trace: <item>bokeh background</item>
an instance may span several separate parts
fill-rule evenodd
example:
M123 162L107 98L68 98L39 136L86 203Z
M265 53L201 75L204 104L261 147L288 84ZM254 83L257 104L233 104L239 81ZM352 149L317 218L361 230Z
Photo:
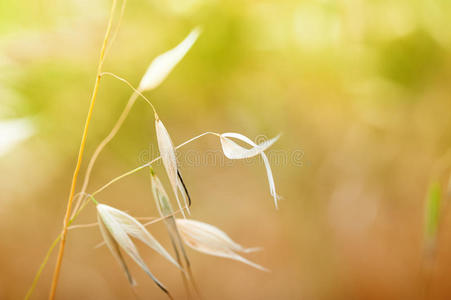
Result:
M269 191L264 167L259 159L230 163L217 152L216 160L202 163L202 153L221 150L218 138L206 137L181 149L179 157L185 180L193 199L192 217L222 228L236 241L246 246L263 246L265 250L246 257L273 270L266 274L237 262L189 251L195 276L205 299L451 299L451 217L447 212L451 135L451 2L445 0L237 1L199 0L177 1L129 0L119 34L107 57L104 69L126 78L136 86L152 58L176 45L194 26L201 25L204 31L189 53L160 87L146 94L154 102L176 145L204 131L243 133L251 138L284 134L272 148L271 161L278 191L284 198L276 212ZM60 231L76 156L95 75L98 55L111 3L105 0L0 0L0 98L1 142L0 171L0 299L22 299L51 243ZM134 297L119 266L105 247L93 248L102 239L97 227L70 231L58 292L59 299L128 299ZM101 155L95 167L88 192L157 155L152 110L139 99L117 137ZM113 78L103 78L93 116L82 173L95 146L107 134L123 108L132 90ZM137 216L157 216L146 170L121 180L96 198ZM178 271L148 248L140 248L151 270L165 283L177 299L185 299L184 289ZM165 299L161 292L131 260L129 265L138 282L137 292L141 298ZM56 255L52 256L39 282L33 299L46 299ZM170 250L163 224L154 224L149 229ZM95 222L95 211L92 205L78 219L79 224ZM187 153L195 154L201 163L187 161ZM160 165L155 167L161 178L166 178Z

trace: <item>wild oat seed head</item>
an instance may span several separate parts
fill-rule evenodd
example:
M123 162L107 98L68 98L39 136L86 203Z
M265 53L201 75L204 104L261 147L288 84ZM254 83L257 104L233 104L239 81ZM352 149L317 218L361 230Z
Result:
M193 249L203 253L215 256L227 258L239 261L263 271L267 271L269 270L253 262L248 260L235 252L239 252L247 253L260 250L260 248L245 248L235 242L224 232L218 228L206 223L189 219L176 219L177 226L184 241L187 245Z
M103 237L109 249L118 260L126 273L130 283L134 283L123 258L119 250L119 246L142 268L161 289L167 293L167 289L161 283L151 272L140 255L136 247L131 238L132 237L140 240L153 249L179 268L181 268L178 264L161 245L145 228L145 227L134 218L122 211L104 204L98 204L97 207L99 226Z
M252 157L260 154L264 163L266 169L270 191L271 196L273 197L276 209L278 208L278 201L281 197L277 195L275 186L274 179L267 155L263 152L266 150L276 142L280 136L280 134L275 137L264 142L258 145L251 140L247 137L241 134L237 133L222 133L220 137L222 148L225 156L230 159L240 159ZM229 138L235 138L248 144L253 148L247 149L239 145Z
M178 191L183 195L184 195L183 187L180 182L177 162L175 150L171 139L163 123L160 119L156 119L155 122L156 133L158 145L162 161L166 171L178 204L183 216L185 217L181 203L179 198ZM185 202L186 205L186 199Z

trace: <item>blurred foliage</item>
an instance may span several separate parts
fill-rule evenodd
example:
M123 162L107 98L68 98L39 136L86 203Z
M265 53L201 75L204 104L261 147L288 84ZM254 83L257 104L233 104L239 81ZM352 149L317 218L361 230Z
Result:
M428 192L425 213L426 211L425 232L427 242L435 241L436 237L440 219L440 210L441 190L440 183L435 182L430 185Z

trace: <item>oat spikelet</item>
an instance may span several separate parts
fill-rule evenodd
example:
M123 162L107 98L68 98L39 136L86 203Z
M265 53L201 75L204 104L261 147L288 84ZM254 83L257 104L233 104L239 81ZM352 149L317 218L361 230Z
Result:
M160 180L157 176L153 171L153 169L150 169L151 176L151 183L152 193L156 202L157 206L157 208L161 217L164 217L172 214L173 210L171 205L169 201L169 198Z
M263 271L269 271L269 270L253 262L248 260L235 252L239 252L247 253L260 250L262 248L245 248L232 240L225 232L209 224L189 219L176 219L177 226L184 241L187 245L193 249L203 253L215 256L227 258L239 261Z
M160 55L153 60L149 66L142 79L139 85L138 89L142 91L154 89L162 83L172 70L182 59L190 49L197 39L201 31L199 28L194 28L190 33L183 41L174 48Z
M271 195L274 199L275 207L278 208L278 201L281 197L277 195L275 186L274 179L268 158L264 152L266 150L276 142L280 136L279 135L262 143L258 145L251 140L247 137L241 134L237 133L222 133L220 137L222 148L225 156L230 159L242 159L252 157L260 154L265 165ZM253 148L247 149L239 145L229 138L234 138L242 141L250 145Z
M135 284L132 278L119 249L119 247L133 259L149 276L166 294L168 291L160 281L152 274L139 253L131 238L132 237L140 240L153 249L179 268L179 265L150 233L146 230L144 226L135 219L126 213L117 209L104 204L98 204L97 207L99 226L103 237L109 249L118 260L126 273L130 283Z
M168 177L174 193L176 197L177 203L181 211L183 216L185 217L184 211L179 198L178 191L182 194L188 213L190 213L189 207L190 201L188 202L185 196L185 192L188 197L189 196L185 187L180 173L178 167L175 150L171 139L167 130L162 122L156 114L155 119L155 124L157 140L159 149L163 164L167 173Z

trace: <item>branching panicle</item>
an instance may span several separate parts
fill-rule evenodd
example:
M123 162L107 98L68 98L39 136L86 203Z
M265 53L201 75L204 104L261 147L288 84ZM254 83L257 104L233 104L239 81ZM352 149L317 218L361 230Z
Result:
M175 147L165 126L160 118L154 105L143 93L157 88L190 50L202 31L196 27L176 46L153 59L143 76L137 88L127 80L113 73L102 70L106 55L111 49L118 32L124 15L126 0L123 0L116 26L113 31L114 17L116 13L117 0L112 0L112 6L100 53L95 82L89 105L79 149L78 157L72 179L62 231L51 245L33 280L32 284L24 298L29 299L51 254L58 244L60 245L48 299L53 300L55 296L63 258L68 230L98 226L104 240L100 245L106 245L122 267L130 284L135 283L121 252L128 254L168 297L173 299L168 290L150 271L137 249L132 238L143 242L180 269L188 295L190 295L189 282L200 299L200 292L195 282L188 256L185 250L184 243L194 249L208 254L237 260L261 270L268 271L265 268L242 257L237 252L245 253L256 251L258 248L245 248L232 240L222 230L202 222L186 219L185 210L189 215L192 201L176 158L176 150L206 135L212 135L219 139L224 155L230 159L242 159L261 155L265 164L271 194L277 207L278 196L275 187L274 180L268 159L264 152L277 140L279 136L258 145L245 136L237 133L224 133L206 132L196 136ZM116 177L91 193L87 193L90 177L96 161L103 150L116 135L128 116L139 96L151 107L155 117L155 128L160 155L148 162ZM98 145L89 161L80 192L75 194L77 181L83 158L90 123L101 80L103 76L111 76L129 86L133 91L124 109L108 134ZM153 193L160 217L143 224L136 218L120 210L99 202L94 197L118 181L141 170L150 166L151 184ZM177 259L173 258L145 227L164 220ZM162 161L179 208L174 211L170 203L170 199L163 186L150 165L162 159ZM90 202L97 209L97 223L71 225ZM252 148L247 149L234 142L231 138L241 140ZM179 198L179 194L183 197L184 206ZM176 218L176 214L181 214L183 219Z

